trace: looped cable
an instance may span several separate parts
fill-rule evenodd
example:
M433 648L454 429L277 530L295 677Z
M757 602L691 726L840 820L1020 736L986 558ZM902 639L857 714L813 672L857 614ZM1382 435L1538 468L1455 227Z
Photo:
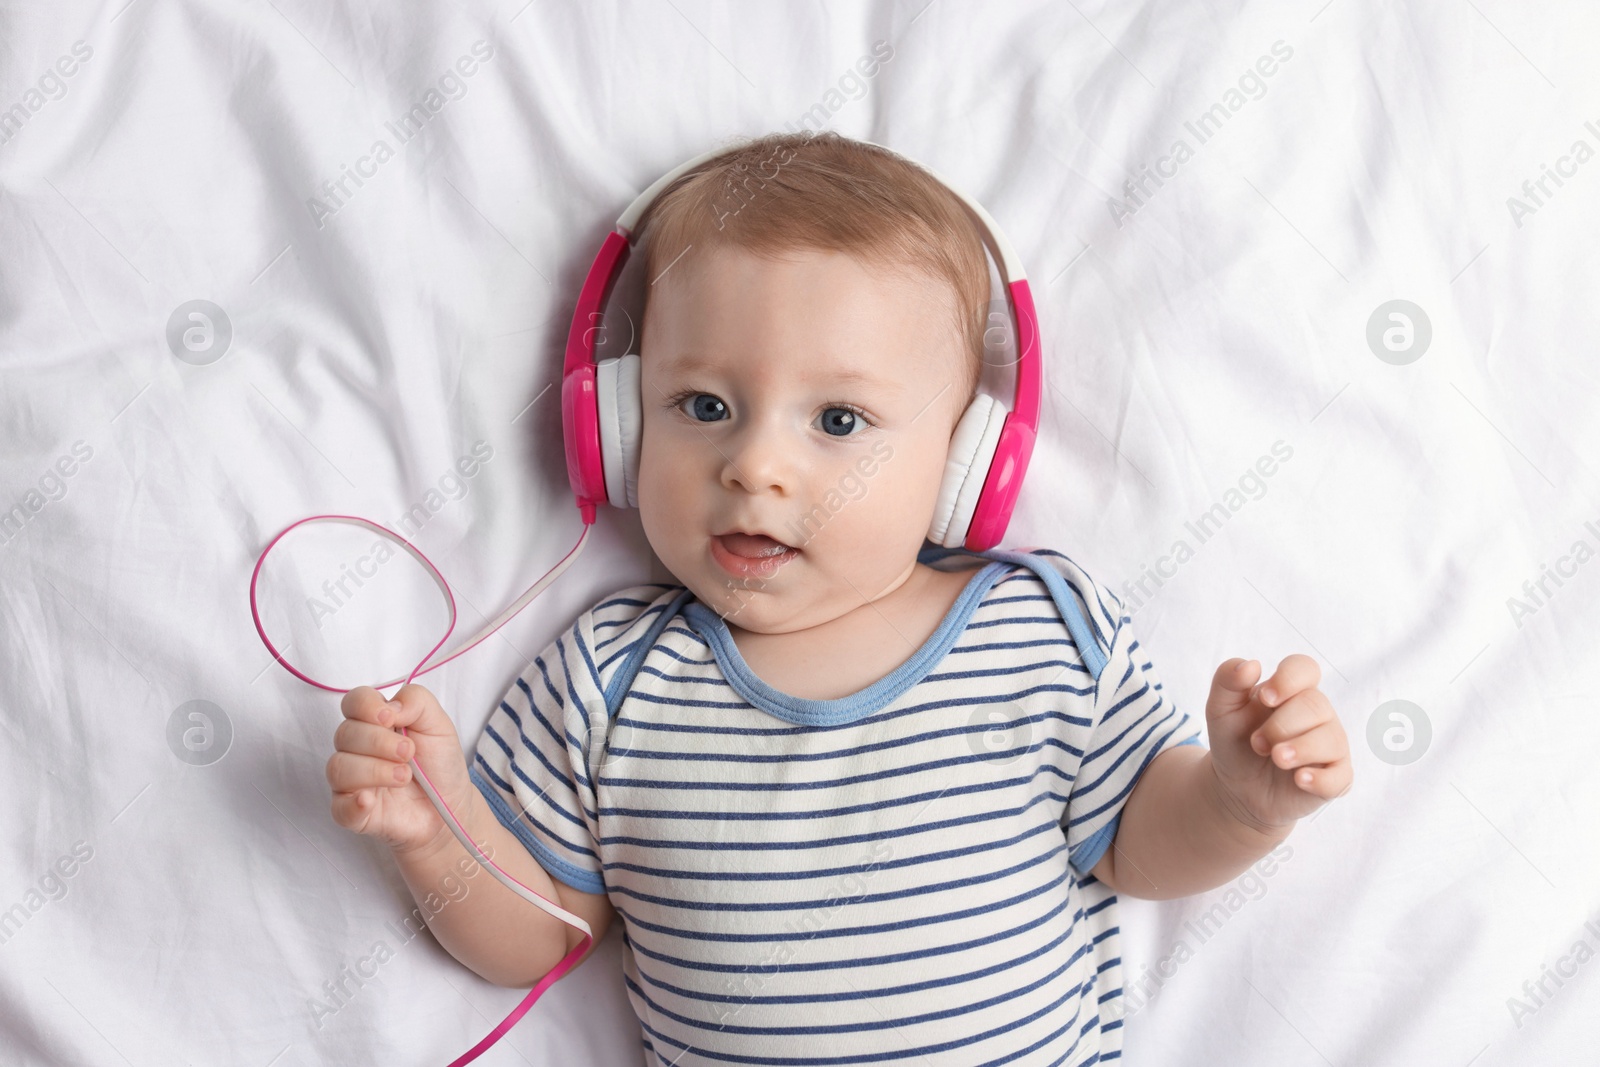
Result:
M337 521L361 526L398 542L430 572L447 598L450 617L446 632L403 680L397 678L372 687L381 690L396 684L410 684L414 678L443 666L477 645L498 630L567 569L585 544L592 522L586 514L583 529L573 548L505 611L447 657L429 666L428 661L448 641L457 621L456 604L447 580L423 553L403 537L374 522L356 516L325 514L301 519L279 532L260 554L250 579L249 598L252 617L258 635L276 662L301 681L324 690L341 694L349 691L317 681L290 664L268 637L258 610L256 587L265 558L286 534L300 526L320 521ZM408 761L417 781L454 837L514 894L584 934L579 943L531 989L527 996L498 1026L464 1054L451 1062L448 1067L461 1067L481 1055L515 1025L541 994L575 965L593 943L592 930L582 917L567 911L503 871L472 838L443 799L414 756ZM398 731L406 737L404 726Z

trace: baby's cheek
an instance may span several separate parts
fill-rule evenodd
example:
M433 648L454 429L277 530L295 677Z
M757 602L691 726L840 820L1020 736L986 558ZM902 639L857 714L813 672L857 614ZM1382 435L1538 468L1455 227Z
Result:
M876 475L869 481L869 497L875 497L877 506L899 526L927 526L935 504L945 470L947 444L932 439L901 442L882 463Z
M659 454L653 455L642 455L636 490L642 524L652 548L661 559L669 564L692 551L694 538L705 535L705 517L698 514L698 502L702 494L692 483L692 473L688 464Z
M904 469L897 471L892 466L878 470L874 477L864 480L862 491L854 497L845 496L835 523L838 535L835 546L862 560L882 560L887 566L903 565L904 560L914 558L928 529L933 503L933 491L927 491Z

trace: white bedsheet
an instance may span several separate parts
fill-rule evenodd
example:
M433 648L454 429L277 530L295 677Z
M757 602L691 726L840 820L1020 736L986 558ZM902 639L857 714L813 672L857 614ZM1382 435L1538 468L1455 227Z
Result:
M666 168L717 144L816 117L925 161L984 202L1015 242L1034 281L1048 358L1043 432L1007 544L1060 547L1115 587L1161 571L1124 595L1170 696L1199 716L1212 670L1227 657L1313 653L1356 749L1356 790L1293 833L1290 858L1227 890L1173 903L1125 902L1130 1064L1563 1064L1595 1062L1600 1026L1600 776L1595 775L1600 500L1594 305L1600 130L1593 5L1426 2L747 5L640 4L119 1L8 6L0 23L0 360L0 776L5 824L0 878L0 1064L443 1064L469 1047L523 996L467 972L431 939L395 933L414 904L383 849L334 825L324 775L338 702L272 666L246 610L250 568L273 533L314 512L403 519L457 590L463 632L499 610L571 547L579 529L561 452L557 370L578 283L616 213ZM375 563L370 534L318 525L283 542L262 585L268 624L312 675L345 687L407 671L440 636L444 601L407 558ZM497 639L425 678L469 743L517 671L587 604L653 572L636 514L607 510L576 567ZM639 1035L620 982L620 922L585 967L553 988L482 1064L637 1064ZM1391 699L1421 707L1432 737L1413 763L1383 762L1368 743L1369 718ZM1422 308L1432 340L1410 363L1380 360L1368 343L1369 318L1392 299ZM232 337L194 335L181 343L192 300L222 308ZM334 603L321 591L345 566L382 575ZM882 40L894 54L870 80L851 71ZM398 120L420 102L426 122L403 141ZM1189 525L1218 505L1218 530L1203 541Z

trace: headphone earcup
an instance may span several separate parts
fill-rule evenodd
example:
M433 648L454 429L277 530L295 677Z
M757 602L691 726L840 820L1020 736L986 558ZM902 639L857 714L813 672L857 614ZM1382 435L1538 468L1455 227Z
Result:
M927 539L944 548L960 548L964 544L973 518L977 511L982 492L1008 413L1006 406L994 397L980 392L974 399L958 423L952 436L944 474Z
M595 375L601 455L608 503L616 507L637 507L637 482L642 424L639 354L627 355L599 361L595 364Z

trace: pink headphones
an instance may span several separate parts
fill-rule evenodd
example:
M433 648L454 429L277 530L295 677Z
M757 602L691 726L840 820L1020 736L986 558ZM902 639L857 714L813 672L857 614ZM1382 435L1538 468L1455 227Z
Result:
M637 223L660 192L695 167L735 149L721 148L696 156L659 178L625 210L603 242L581 290L568 337L562 381L562 411L568 476L584 524L593 524L598 503L636 508L636 484L642 423L638 353L595 361L605 303L631 252ZM1018 355L1013 408L982 392L975 397L954 430L938 500L927 537L937 546L983 552L999 544L1011 517L1037 433L1041 394L1041 362L1037 316L1026 277L1013 248L981 205L938 179L976 215L1001 273L1009 301ZM881 145L872 146L904 159Z

